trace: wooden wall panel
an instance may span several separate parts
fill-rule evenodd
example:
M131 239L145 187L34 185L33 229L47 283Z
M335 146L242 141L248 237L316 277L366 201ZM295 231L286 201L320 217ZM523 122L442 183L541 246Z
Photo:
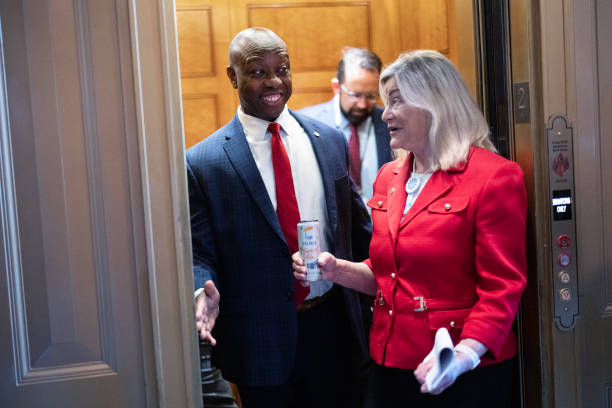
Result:
M331 86L331 79L335 77L336 71L336 67L332 70L292 72L293 93L288 103L289 108L295 110L311 105L327 101L333 97L333 92ZM336 54L336 59L340 59L341 54L339 49Z
M259 5L248 5L248 26L257 26L269 28L277 33L286 43L290 51L292 72L308 71L335 70L338 62L339 50L346 46L350 46L362 48L371 48L370 40L369 5L365 3L348 4L344 3L338 4L330 2L322 4L288 4L275 6ZM350 30L345 29L350 26Z
M187 149L212 133L218 128L217 123L217 100L216 96L211 94L205 95L192 94L184 96L182 101L183 107L183 116L185 132L185 145Z
M371 40L371 14L369 2L341 2L335 1L308 3L302 1L271 4L244 4L247 26L257 26L269 28L278 34L286 43L289 49L293 76L293 94L288 105L293 109L297 109L326 101L333 96L330 81L335 75L338 62L341 56L341 50L347 46L363 48L372 48Z
M333 95L333 93L331 87L311 88L302 89L298 88L295 88L289 103L288 104L291 109L296 110L315 104L322 103L329 100Z
M449 18L447 4L447 0L415 0L408 2L398 2L398 10L399 20L403 22L400 30L401 46L404 51L422 48L430 49L434 49L448 56L449 52L449 37L448 22Z
M185 143L187 148L206 137L231 119L239 103L236 93L231 86L226 74L229 43L234 35L230 22L230 2L210 0L176 0L176 8L181 80Z
M213 76L215 73L215 58L213 48L212 21L212 12L211 7L205 6L177 6L177 24L182 29L178 32L179 54L180 58L181 76L185 77L202 76Z
M289 102L290 109L296 109L325 101L333 96L330 81L335 75L342 48L349 46L370 48L380 56L384 65L391 63L401 52L422 48L436 49L451 59L458 67L473 91L476 87L473 48L468 47L473 39L473 27L470 23L471 3L455 0L362 0L358 1L318 0L232 0L225 2L210 0L177 0L177 13L181 59L181 74L185 112L185 131L188 147L210 129L216 129L231 119L239 103L236 91L230 85L225 73L229 43L236 33L248 27L259 26L273 30L285 40L290 51L293 79L293 94ZM214 111L212 100L197 100L202 94L216 95ZM204 116L196 120L199 111Z

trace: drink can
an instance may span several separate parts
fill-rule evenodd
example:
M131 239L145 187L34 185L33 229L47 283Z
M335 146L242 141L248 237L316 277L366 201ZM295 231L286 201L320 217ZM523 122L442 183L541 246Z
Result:
M317 261L320 254L320 239L319 224L318 220L310 220L306 221L300 221L297 225L297 231L299 250L301 256L306 266L307 272L307 281L316 281L321 280L322 277L321 272L317 264Z

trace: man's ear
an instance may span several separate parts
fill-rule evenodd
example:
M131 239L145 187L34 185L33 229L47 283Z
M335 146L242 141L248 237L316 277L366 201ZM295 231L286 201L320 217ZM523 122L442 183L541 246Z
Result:
M237 89L237 78L235 70L230 66L227 66L226 71L228 77L234 89Z
M334 93L335 94L337 95L338 94L340 89L340 85L338 79L336 78L332 78L331 81L331 86Z

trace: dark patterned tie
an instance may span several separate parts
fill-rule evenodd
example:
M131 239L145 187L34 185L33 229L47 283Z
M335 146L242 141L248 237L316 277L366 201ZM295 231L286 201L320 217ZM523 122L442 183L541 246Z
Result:
M298 249L297 230L297 225L300 220L299 210L296 198L292 175L290 162L280 136L280 124L273 122L269 124L268 129L272 134L271 143L271 149L275 180L275 186L277 205L277 216L291 254L295 253ZM294 281L296 305L303 302L309 292L309 288L301 286L298 281Z

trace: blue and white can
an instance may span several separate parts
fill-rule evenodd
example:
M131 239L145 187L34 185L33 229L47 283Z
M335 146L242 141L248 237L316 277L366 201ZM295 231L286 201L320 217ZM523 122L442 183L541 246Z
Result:
M322 279L321 272L317 264L318 258L320 254L320 237L319 224L318 220L309 220L307 221L300 221L297 225L297 230L299 250L301 256L306 266L307 272L307 281L317 281Z

